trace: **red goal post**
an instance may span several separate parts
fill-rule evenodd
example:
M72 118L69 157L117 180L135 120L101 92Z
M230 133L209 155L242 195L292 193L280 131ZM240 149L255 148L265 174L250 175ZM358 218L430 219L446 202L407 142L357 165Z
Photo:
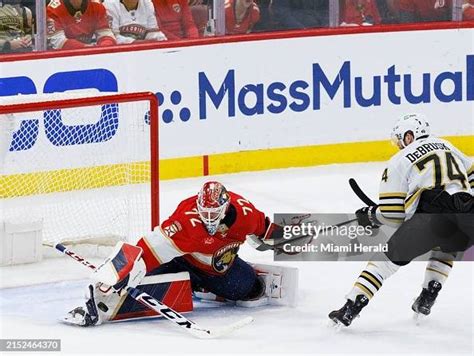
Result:
M140 234L150 231L159 224L159 133L158 100L151 91L119 94L87 93L64 93L37 95L23 95L0 98L0 103L8 102L0 107L0 223L17 224L25 220L36 219L42 221L44 239L49 242L97 238L109 234L124 239L129 240L135 236L127 236L127 231ZM134 226L142 210L146 212L147 226ZM54 231L60 223L67 226L58 232ZM98 226L86 226L92 222ZM101 221L101 215L108 216ZM143 191L148 197L142 198Z

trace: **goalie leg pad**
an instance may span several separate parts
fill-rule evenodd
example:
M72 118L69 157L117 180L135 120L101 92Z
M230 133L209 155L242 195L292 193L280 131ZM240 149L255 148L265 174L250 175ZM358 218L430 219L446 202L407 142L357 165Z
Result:
M187 312L191 312L193 309L192 292L190 279L188 272L181 272L179 273L158 275L145 277L137 288L149 294L156 299L162 302L171 308L182 313ZM135 319L140 318L156 317L160 316L154 311L149 309L145 306L138 302L127 294L121 297L110 315L110 320L114 321Z
M150 309L138 302L126 293L118 293L112 288L100 283L91 284L87 287L85 307L83 306L77 307L67 314L63 321L69 324L84 326L90 326L99 325L104 322L153 317L159 317L158 313ZM178 312L189 312L193 310L192 293L189 275L186 271L181 273L167 274L145 277L137 287Z
M216 302L235 303L237 306L249 308L257 307L265 305L271 305L296 306L297 300L298 276L298 269L290 267L266 265L262 264L251 264L257 276L253 281L253 285L249 292L240 299L235 301L223 298L221 295L217 295L209 291L196 291L195 296L202 300Z
M267 304L289 306L294 307L297 303L298 275L298 269L292 267L268 265L264 264L251 264L257 274L265 283L265 290L263 295L257 300L238 301L237 305L244 307L252 307L260 305L266 300Z

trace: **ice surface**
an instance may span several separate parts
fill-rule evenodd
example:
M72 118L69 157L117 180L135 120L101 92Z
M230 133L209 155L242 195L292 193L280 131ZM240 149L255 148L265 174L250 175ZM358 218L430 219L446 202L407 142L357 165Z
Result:
M419 327L412 321L411 302L420 293L424 272L424 262L415 262L403 268L386 282L381 290L350 328L337 332L328 326L327 313L344 304L344 297L365 265L364 262L286 262L300 269L300 299L297 308L267 307L252 309L221 307L198 303L195 311L187 315L193 320L210 328L251 315L256 319L254 323L220 340L196 340L165 320L158 319L110 324L85 329L63 325L57 321L66 312L81 303L88 271L72 261L62 258L46 260L40 264L0 268L0 338L61 338L63 352L87 354L120 353L134 354L141 353L170 354L179 353L234 354L245 353L378 354L459 354L472 355L474 351L473 340L474 262L460 262L456 264L429 317ZM228 189L243 195L268 214L287 212L352 212L362 205L350 190L347 179L354 176L369 196L376 196L383 163L322 166L313 168L279 170L212 177L224 183ZM197 192L201 184L209 178L198 178L161 182L162 217L168 216L182 199ZM239 255L250 262L272 263L273 255L269 252L260 253L245 245Z

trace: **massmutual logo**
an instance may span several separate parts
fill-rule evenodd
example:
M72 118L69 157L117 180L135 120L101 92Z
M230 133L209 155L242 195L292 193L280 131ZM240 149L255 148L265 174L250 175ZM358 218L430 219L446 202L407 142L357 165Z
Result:
M169 96L169 98L165 98L164 94L160 92L155 93L158 101L159 107L162 108L167 106L169 108L161 110L161 118L164 123L170 123L177 119L186 122L191 118L191 112L189 108L182 105L182 95L179 91L175 90Z
M157 93L162 121L169 124L178 120L185 122L193 118L204 120L216 115L231 118L236 116L257 117L262 115L303 112L308 110L319 111L329 105L336 105L347 109L356 107L365 108L387 105L443 103L474 101L474 55L467 55L463 67L457 71L425 72L419 73L401 72L396 65L391 65L382 73L377 73L372 76L361 76L354 70L352 61L344 61L336 74L329 75L326 68L318 63L312 64L312 77L288 82L257 82L240 85L239 70L229 69L222 77L218 78L205 72L198 72L198 111L192 110L187 107L180 91L175 90L167 97L162 93Z
M351 61L342 62L335 73L333 64L330 69L318 63L311 64L311 76L284 82L280 81L248 82L249 74L235 69L229 69L221 75L203 72L197 73L197 93L186 91L186 97L178 88L167 92L156 92L161 120L164 124L185 123L192 121L224 119L243 116L254 118L305 112L317 112L331 107L345 109L407 104L449 103L474 101L474 54L461 59L459 67L439 62L440 71L423 72L419 70L411 72L402 72L397 65L391 65L380 73L360 75ZM70 146L101 143L111 140L117 133L120 126L121 118L118 104L106 104L96 118L83 118L87 124L66 122L60 110L44 111L42 120L33 115L26 116L12 136L9 151L25 151L31 149L43 134L52 146ZM41 85L28 76L0 77L0 96L60 93L78 89L96 90L100 92L118 92L118 79L109 69L96 68L51 73ZM149 123L149 113L143 113L144 122Z

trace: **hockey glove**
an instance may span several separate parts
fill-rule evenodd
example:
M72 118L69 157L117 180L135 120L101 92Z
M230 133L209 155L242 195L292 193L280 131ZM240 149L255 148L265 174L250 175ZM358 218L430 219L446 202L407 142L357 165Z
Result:
M283 226L278 224L272 223L268 217L266 219L266 224L267 228L265 233L260 239L265 243L273 245L279 242L285 241L284 236L284 227L287 226L315 225L317 222L314 220L309 220L312 214L304 214L291 217L290 222L283 221ZM287 236L286 240L290 238Z
M359 226L375 228L379 228L381 225L379 221L377 220L376 215L376 211L378 207L377 205L373 206L370 206L361 208L356 211L355 214L358 221Z
M283 231L283 227L271 222L270 218L266 217L266 232L262 235L257 235L253 234L247 236L247 240L252 247L260 251L265 251L272 248L268 246L273 246L275 239L282 236Z
M263 236L259 236L259 239L263 242L269 244L267 243L273 244L273 241L279 238L283 235L283 227L279 225L272 222L271 222L270 218L266 217L266 225L267 227L265 232Z

